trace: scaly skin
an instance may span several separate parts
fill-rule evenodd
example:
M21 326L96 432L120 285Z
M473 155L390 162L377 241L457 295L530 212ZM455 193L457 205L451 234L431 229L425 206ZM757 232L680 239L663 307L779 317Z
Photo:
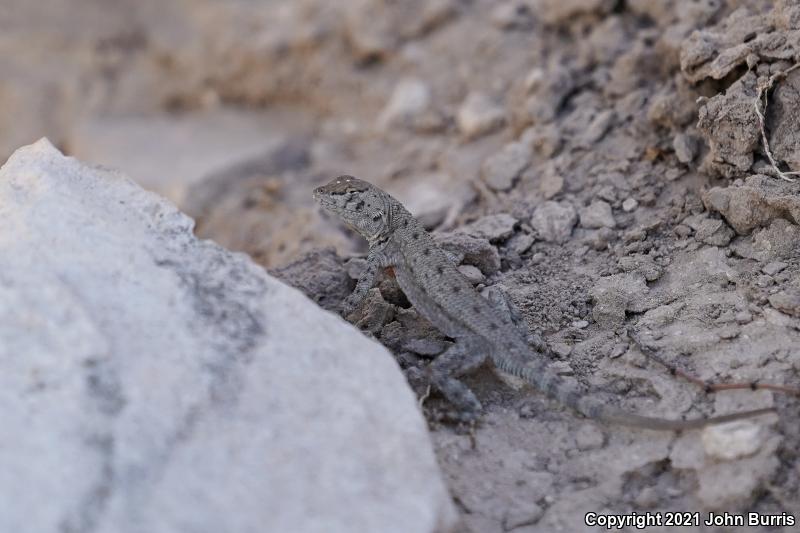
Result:
M369 242L368 263L353 292L344 303L344 310L347 314L361 305L381 269L392 266L400 287L417 310L446 335L456 339L456 343L432 362L428 370L431 382L449 401L471 418L481 412L481 404L471 390L456 377L479 367L489 356L498 370L523 379L547 395L593 419L629 426L658 430L676 430L691 429L772 412L770 408L740 412L711 418L688 420L673 420L644 416L616 409L586 394L579 388L564 380L549 368L546 360L531 349L508 318L503 317L478 293L421 225L397 200L377 187L351 176L341 176L314 190L314 198L327 210L336 215Z

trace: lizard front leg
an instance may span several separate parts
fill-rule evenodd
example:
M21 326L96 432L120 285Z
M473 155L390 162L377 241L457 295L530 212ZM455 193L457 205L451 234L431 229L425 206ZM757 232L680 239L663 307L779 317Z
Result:
M367 265L357 281L355 289L343 302L342 307L344 315L347 316L360 307L366 297L368 292L375 284L379 272L384 268L395 265L389 254L385 253L383 249L371 247L366 258Z
M475 369L484 363L489 353L489 348L483 340L477 337L467 337L460 338L449 348L432 362L427 369L431 384L442 393L445 397L458 411L458 418L464 421L474 420L480 413L482 409L481 403L470 389L458 379L458 377Z

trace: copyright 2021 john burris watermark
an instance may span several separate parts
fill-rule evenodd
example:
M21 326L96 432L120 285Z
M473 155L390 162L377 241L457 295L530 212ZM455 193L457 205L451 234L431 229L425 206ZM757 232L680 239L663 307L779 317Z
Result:
M668 527L705 526L714 527L725 526L730 527L737 526L784 527L797 525L798 521L795 515L785 512L778 514L766 514L754 512L743 513L711 512L704 513L698 512L653 512L618 514L587 512L584 517L584 525L600 527L610 530L620 530L624 528L632 528L643 530L649 527Z

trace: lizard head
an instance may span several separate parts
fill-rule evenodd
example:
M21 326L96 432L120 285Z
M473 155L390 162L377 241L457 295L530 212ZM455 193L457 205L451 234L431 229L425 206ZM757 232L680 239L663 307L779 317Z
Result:
M376 240L390 231L391 207L393 200L388 194L367 182L347 175L335 178L326 185L314 189L313 195L315 200L326 210L338 216L349 226L370 241Z

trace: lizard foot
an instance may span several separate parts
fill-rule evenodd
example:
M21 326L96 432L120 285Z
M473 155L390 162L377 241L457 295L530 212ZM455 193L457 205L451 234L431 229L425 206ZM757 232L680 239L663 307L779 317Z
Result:
M458 413L457 420L465 422L476 420L482 411L482 404L470 388L455 377L478 367L485 361L487 349L478 338L468 340L460 340L435 359L426 369L431 385L449 401Z

